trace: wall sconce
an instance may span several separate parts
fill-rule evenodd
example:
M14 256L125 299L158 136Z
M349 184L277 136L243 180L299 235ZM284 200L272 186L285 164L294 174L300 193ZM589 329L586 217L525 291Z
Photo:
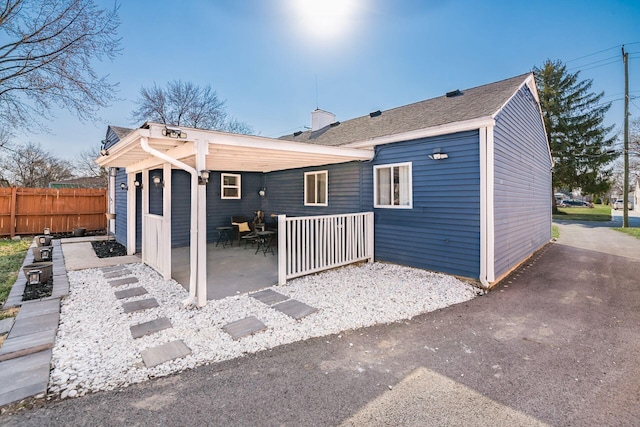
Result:
M103 148L100 151L101 156L108 156L109 154L108 150Z
M209 175L210 175L208 170L202 170L201 172L200 170L199 180L199 184L201 185L205 185L208 183L209 179Z
M134 186L137 188L142 188L142 183L140 181L136 180L134 182Z
M180 131L182 130L176 127L166 126L165 127L162 131L162 136L167 136L173 138L179 138L184 139L187 137L187 133Z
M266 188L262 188L264 189L260 189L258 193L260 195L258 196L264 197L266 194Z
M109 177L115 177L117 173L118 169L119 168L110 167L108 170Z
M127 184L123 182L124 183L120 183L120 189L123 190L128 190L128 186Z
M446 159L448 158L448 154L440 152L440 148L438 148L433 150L433 154L430 154L429 157L430 159L435 160L441 160Z
M164 188L164 182L162 178L158 175L154 175L153 177L152 175L152 181L155 186L160 186L161 184Z

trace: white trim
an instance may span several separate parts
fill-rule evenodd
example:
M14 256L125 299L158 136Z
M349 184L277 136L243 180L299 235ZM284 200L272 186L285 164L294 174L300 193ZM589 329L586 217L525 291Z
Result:
M361 149L368 148L372 148L378 145L396 142L405 141L448 134L453 133L479 129L483 127L491 126L495 125L495 121L493 117L483 117L474 119L447 124L406 132L374 138L364 141L359 141L343 145L340 147Z
M163 168L163 179L164 183L163 192L163 234L162 241L163 247L158 249L161 251L161 267L164 280L171 280L172 271L171 266L171 250L172 244L171 233L172 217L171 213L172 205L172 188L171 184L172 176L172 169L170 163L164 163Z
M487 223L487 128L481 128L479 134L479 149L480 171L480 267L480 281L483 287L488 288L490 286L487 280L487 234L488 230Z
M241 175L232 173L221 172L220 175L221 194L220 195L221 199L241 199L242 192L241 179ZM232 177L236 178L237 185L225 185L224 181L225 177ZM237 196L225 196L225 189L237 189Z
M487 184L486 191L486 201L487 241L487 280L490 284L495 281L495 215L494 211L495 203L494 196L495 184L495 172L494 127L487 127L487 135L486 139L487 147L486 180Z
M304 173L304 190L303 194L304 200L304 206L328 206L328 196L329 198L328 189L329 185L328 170L321 170L319 171L310 171ZM307 176L311 175L316 176L314 181L315 185L315 203L311 203L307 201L307 193L308 189L307 184ZM324 203L318 203L318 181L317 176L323 173L326 177L326 183L324 193Z
M401 163L395 163L376 165L373 168L373 196L374 208L389 209L413 209L413 195L412 172L412 162L403 162ZM409 205L393 205L393 182L390 189L391 193L390 195L391 205L382 205L378 204L377 196L378 192L378 187L377 170L382 169L391 169L397 167L401 167L404 166L408 166L409 170L408 179L408 185L410 193L409 196Z

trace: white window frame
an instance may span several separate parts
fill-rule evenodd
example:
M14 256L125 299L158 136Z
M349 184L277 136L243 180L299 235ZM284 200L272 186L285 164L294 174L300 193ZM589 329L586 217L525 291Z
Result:
M379 165L375 165L373 169L374 195L373 193L374 203L374 208L397 209L412 209L413 201L412 169L412 162L406 162L402 163L398 163ZM393 168L406 167L408 167L407 179L405 183L408 187L408 204L402 205L398 204L394 204L394 193L393 195L394 183L390 184L389 195L390 204L380 204L378 190L379 185L378 180L378 171L381 169L391 169L391 177L393 177ZM401 180L398 183L399 186L403 185ZM400 188L399 192L403 192L402 188Z
M313 171L304 173L304 206L328 206L328 170L323 170L321 171ZM308 202L307 199L308 188L307 179L308 176L314 176L315 194L315 202ZM325 181L326 183L324 191L324 198L325 202L322 203L318 202L318 175L325 175Z
M221 173L221 199L241 199L241 174L225 173ZM237 179L237 185L225 185L225 177L233 177ZM237 189L237 196L225 196L225 189Z

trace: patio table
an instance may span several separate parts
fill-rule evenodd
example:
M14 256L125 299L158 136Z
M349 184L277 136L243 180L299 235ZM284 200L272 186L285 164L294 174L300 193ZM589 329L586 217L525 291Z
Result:
M216 229L218 233L218 238L216 242L216 248L220 242L224 246L222 247L226 247L227 243L233 246L232 232L233 228L234 227L228 226L220 226L222 227L217 227Z
M256 233L258 237L257 239L258 245L255 254L257 254L261 249L265 257L267 252L271 252L274 256L275 254L271 246L273 238L276 232L269 230L265 231L260 231Z

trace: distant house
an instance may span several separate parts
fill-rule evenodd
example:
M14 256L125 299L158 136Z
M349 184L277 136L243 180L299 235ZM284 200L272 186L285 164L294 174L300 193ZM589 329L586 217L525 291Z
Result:
M172 127L151 123L134 130L109 126L106 141L107 155L96 160L99 165L120 168L110 182L115 194L116 238L133 252L142 250L144 259L144 217L157 222L154 245L162 248L155 263L167 275L171 247L192 245L192 257L206 250L205 242L214 240L216 226L229 225L230 216L260 210L293 218L330 217L354 213L372 212L372 249L375 259L478 279L486 288L493 285L551 239L551 158L533 75L526 74L487 85L451 92L436 98L343 121L323 109L312 112L312 129L276 139ZM352 243L333 243L322 247L322 258L326 251L345 251ZM313 245L325 239L318 233L304 241ZM297 258L290 254L278 247L279 256ZM307 254L292 261L305 264ZM151 185L153 176L164 185ZM293 233L296 229L288 228L278 233ZM199 244L194 245L194 233L198 234ZM320 249L308 252L317 258ZM296 240L281 238L288 245ZM191 265L203 268L200 260ZM209 180L201 179L205 170Z
M49 188L107 188L107 181L105 178L97 177L79 177L70 179L53 182L49 183Z

